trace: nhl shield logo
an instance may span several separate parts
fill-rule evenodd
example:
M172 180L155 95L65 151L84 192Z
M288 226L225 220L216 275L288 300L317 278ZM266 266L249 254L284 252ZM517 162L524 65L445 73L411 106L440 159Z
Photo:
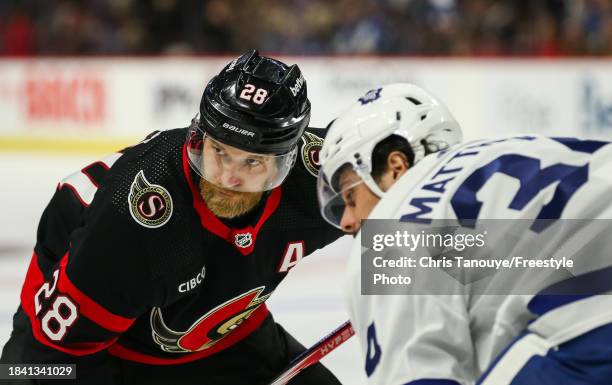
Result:
M249 232L245 233L239 233L234 235L234 242L237 247L245 249L251 246L253 242L252 238L252 234Z
M319 158L319 153L323 145L323 139L309 132L305 132L301 139L302 139L303 143L301 149L301 158L303 163L305 167L312 175L316 177L318 173L320 165Z
M157 228L163 226L170 218L172 214L173 208L172 198L166 189L159 185L152 184L146 179L141 169L136 176L131 186L128 200L130 213L134 220L144 227L151 228Z
M359 102L363 105L370 103L378 99L380 96L382 89L382 88L372 90L368 91L365 95L358 99Z

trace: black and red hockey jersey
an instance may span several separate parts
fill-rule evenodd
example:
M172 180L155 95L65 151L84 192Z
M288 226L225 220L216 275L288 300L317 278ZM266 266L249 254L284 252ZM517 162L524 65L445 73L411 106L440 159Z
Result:
M41 218L34 252L21 294L21 311L27 314L32 337L31 346L24 347L24 362L74 362L75 358L106 352L122 359L157 365L185 363L212 355L240 341L259 327L268 314L265 302L290 269L304 256L338 238L341 233L324 222L319 213L315 188L318 156L324 130L308 129L301 140L297 164L282 185L266 194L259 206L245 218L230 222L219 220L206 206L199 193L197 178L188 165L184 146L186 129L176 129L152 134L141 143L89 165L62 181Z

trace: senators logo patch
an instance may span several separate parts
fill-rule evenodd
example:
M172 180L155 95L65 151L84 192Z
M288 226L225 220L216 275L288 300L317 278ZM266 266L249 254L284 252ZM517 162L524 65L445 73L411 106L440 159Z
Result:
M172 198L166 189L159 185L152 184L146 180L142 169L136 176L131 186L128 198L130 212L133 218L141 225L148 228L157 228L163 226L170 218L172 214L173 208Z
M320 164L319 157L319 153L323 145L323 139L309 132L305 132L301 138L303 142L301 149L301 155L302 161L307 170L314 176L318 175Z
M176 331L168 327L165 322L160 308L153 308L150 315L150 323L153 339L163 351L171 353L180 353L201 351L209 348L223 339L250 317L269 297L271 293L262 296L265 287L261 286L240 295L222 304L211 310L194 322L187 331Z

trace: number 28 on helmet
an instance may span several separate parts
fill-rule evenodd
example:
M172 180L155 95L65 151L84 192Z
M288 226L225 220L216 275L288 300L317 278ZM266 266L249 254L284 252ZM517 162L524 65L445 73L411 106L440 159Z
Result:
M270 190L281 184L295 163L298 141L309 123L311 108L307 95L306 82L297 65L289 66L277 60L260 55L254 50L243 55L229 63L218 75L211 79L204 91L200 105L200 114L193 120L188 132L186 145L189 164L203 178L220 187L236 191L253 192Z

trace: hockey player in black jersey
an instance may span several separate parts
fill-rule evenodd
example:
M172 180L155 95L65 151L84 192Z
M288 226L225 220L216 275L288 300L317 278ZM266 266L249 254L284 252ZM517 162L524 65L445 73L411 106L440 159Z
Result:
M40 220L34 252L21 293L21 304L14 318L13 332L2 353L2 363L76 363L77 384L266 384L305 348L274 321L264 302L299 259L342 235L318 216L315 182L323 131L307 128L311 111L304 78L296 65L290 66L252 51L234 60L207 84L200 105L200 115L186 128L153 133L140 143L91 164L62 181ZM332 373L319 364L299 374L291 384L339 384Z

